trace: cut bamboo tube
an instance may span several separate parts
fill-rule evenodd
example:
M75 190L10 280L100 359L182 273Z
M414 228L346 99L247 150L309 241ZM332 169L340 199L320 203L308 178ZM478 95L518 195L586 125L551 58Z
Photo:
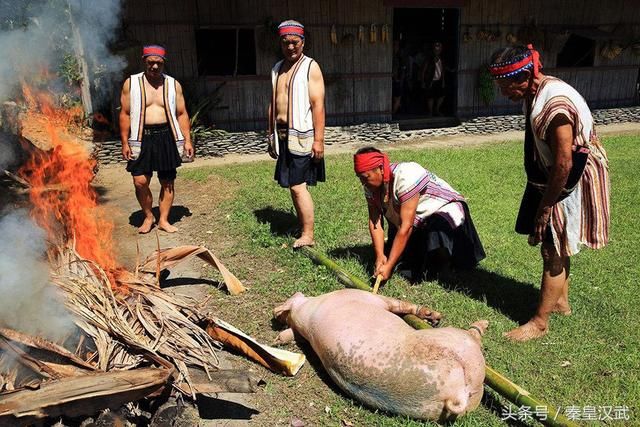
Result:
M536 397L530 395L530 393L489 366L485 365L485 378L484 383L489 387L519 407L528 407L531 412L531 416L544 425L554 427L577 427L577 424L561 414L560 410ZM345 286L367 291L371 289L365 282L345 271L336 263L328 257L309 247L304 247L299 250L317 263L329 268ZM427 322L414 315L404 315L403 320L415 329L426 329L431 327ZM545 408L545 412L538 414L535 410L536 406Z
M377 277L373 288L372 293L377 294L378 292L379 287L382 280L382 275L377 275Z

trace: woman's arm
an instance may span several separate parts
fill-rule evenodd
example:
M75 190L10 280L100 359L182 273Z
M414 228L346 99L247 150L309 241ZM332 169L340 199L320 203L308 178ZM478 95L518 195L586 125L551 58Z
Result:
M413 225L419 200L420 195L416 193L416 195L402 204L400 208L400 217L401 223L393 242L390 253L386 262L382 266L377 269L376 274L382 275L384 280L388 280L391 276L393 269L404 251L413 229Z

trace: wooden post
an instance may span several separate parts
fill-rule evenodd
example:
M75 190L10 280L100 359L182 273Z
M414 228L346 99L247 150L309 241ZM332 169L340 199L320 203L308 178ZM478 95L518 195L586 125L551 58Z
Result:
M489 387L513 403L519 406L526 406L533 409L537 407L542 407L546 408L547 417L542 417L534 411L531 411L531 415L544 425L555 427L577 427L577 424L570 420L560 413L560 411L553 406L533 396L527 391L522 388L497 371L488 366L485 366L485 378L484 383ZM338 280L347 286L367 291L371 289L365 282L343 270L340 266L325 255L320 253L311 247L305 246L299 250L317 263L323 265L328 268L337 276ZM431 327L428 323L414 315L406 315L403 317L404 321L415 329L425 329Z
M90 88L91 82L89 75L89 68L84 49L84 44L79 29L75 23L73 11L70 2L68 2L68 9L69 21L73 36L75 55L81 69L81 78L80 83L81 95L81 99L86 119L91 122L93 110ZM91 7L87 3L85 7Z

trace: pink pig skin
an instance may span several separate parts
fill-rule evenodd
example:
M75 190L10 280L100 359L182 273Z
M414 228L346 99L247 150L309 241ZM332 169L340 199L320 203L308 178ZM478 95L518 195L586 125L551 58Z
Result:
M370 407L414 418L443 421L454 419L476 408L482 398L485 363L481 348L479 332L448 327L435 329L415 330L404 322L397 314L416 314L418 305L354 289L345 289L314 297L306 297L299 292L273 311L275 316L288 324L296 336L301 336L309 342L332 379L346 393ZM479 321L480 329L484 332L486 321ZM288 329L281 336L292 336Z

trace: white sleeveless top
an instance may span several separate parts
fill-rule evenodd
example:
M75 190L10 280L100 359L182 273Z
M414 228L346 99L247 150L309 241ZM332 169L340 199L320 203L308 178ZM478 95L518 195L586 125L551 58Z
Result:
M291 74L291 81L289 85L288 102L288 149L292 154L310 156L314 137L314 132L311 105L309 95L309 72L313 59L304 55L301 59L293 65L293 70ZM272 115L271 120L276 151L279 155L279 147L276 126L275 98L277 87L278 74L284 61L283 59L275 64L271 72L272 86Z
M144 79L144 72L130 76L130 125L129 144L131 148L133 159L137 158L140 153L145 120L146 102ZM164 74L163 96L165 112L176 143L179 155L182 156L184 145L184 137L178 123L176 111L176 80L172 77Z

